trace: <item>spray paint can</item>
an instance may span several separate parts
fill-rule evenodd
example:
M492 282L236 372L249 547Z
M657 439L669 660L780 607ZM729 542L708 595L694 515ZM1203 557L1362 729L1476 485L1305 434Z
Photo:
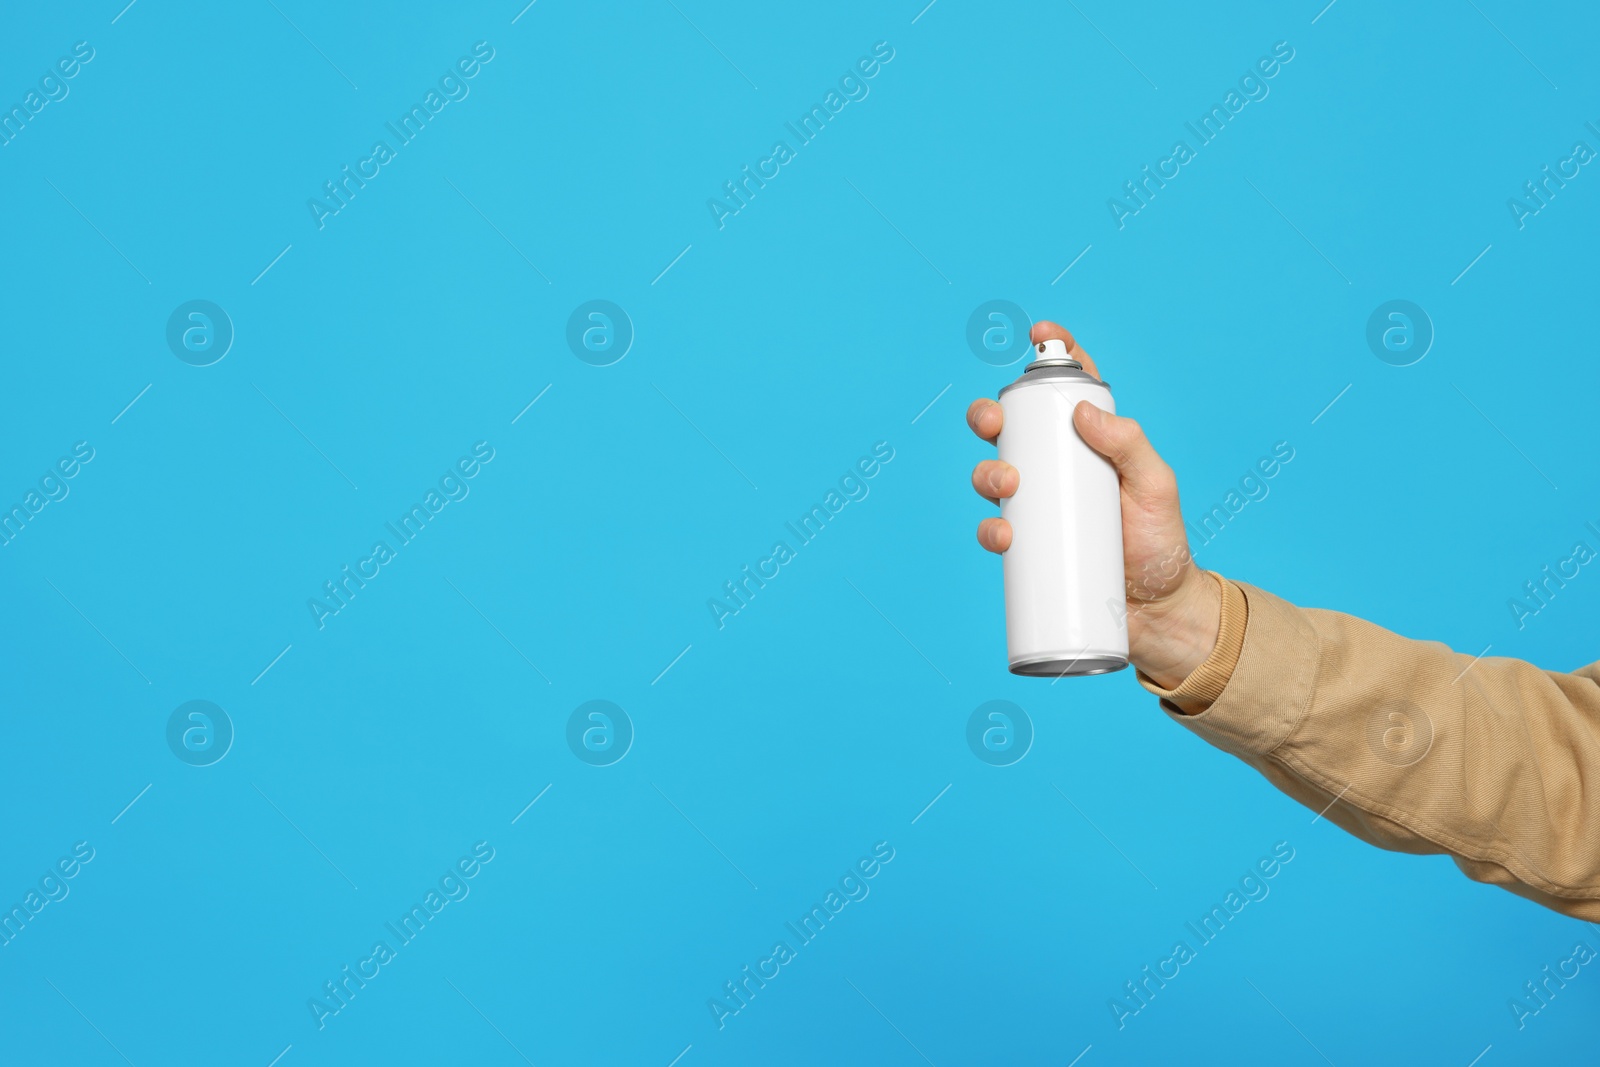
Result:
M1019 379L999 391L1004 423L998 439L998 458L1019 471L1018 492L1001 502L1001 514L1012 526L1013 540L1003 559L1009 670L1016 675L1053 677L1101 674L1127 667L1128 646L1120 489L1115 467L1082 439L1071 419L1078 402L1086 400L1109 413L1116 413L1109 386L1084 370L1060 339L1036 344L1036 356Z

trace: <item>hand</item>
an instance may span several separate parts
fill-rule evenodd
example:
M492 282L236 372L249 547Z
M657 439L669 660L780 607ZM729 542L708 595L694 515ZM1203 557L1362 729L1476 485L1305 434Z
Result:
M1143 673L1164 688L1174 688L1211 655L1219 634L1221 601L1216 582L1194 564L1189 550L1174 472L1158 455L1135 420L1108 414L1084 400L1073 410L1074 425L1085 442L1112 462L1119 476L1123 528L1130 659ZM998 460L984 460L973 469L972 487L992 503L1013 495L1021 482L1018 470ZM976 399L967 411L968 424L979 437L993 442L1002 430L1003 412L996 400ZM1087 371L1099 378L1096 364L1063 327L1044 320L1031 327L1032 343L1059 338ZM1013 532L1007 520L992 516L979 522L978 539L983 548L1000 555L1010 547Z

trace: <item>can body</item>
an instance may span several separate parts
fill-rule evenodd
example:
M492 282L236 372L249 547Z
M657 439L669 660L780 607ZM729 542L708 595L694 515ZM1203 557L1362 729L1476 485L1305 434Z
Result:
M1098 674L1121 669L1129 663L1120 492L1116 468L1084 442L1071 420L1076 405L1084 399L1113 414L1114 402L1108 387L1082 370L1034 366L1000 394L1004 425L997 441L999 459L1018 469L1018 492L1001 502L1001 514L1012 526L1013 540L1003 559L1009 671L1020 675L1053 677Z

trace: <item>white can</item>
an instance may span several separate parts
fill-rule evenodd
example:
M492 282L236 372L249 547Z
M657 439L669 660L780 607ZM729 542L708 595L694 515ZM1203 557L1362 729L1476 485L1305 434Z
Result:
M1108 386L1085 371L1059 339L1036 344L1037 356L1019 379L999 391L1004 423L998 439L998 458L1020 472L1017 493L1001 501L1001 515L1012 526L1013 538L1003 563L1009 670L1018 675L1056 677L1107 673L1128 666L1128 646L1120 487L1115 467L1082 439L1072 421L1076 404L1085 400L1114 415L1114 402Z

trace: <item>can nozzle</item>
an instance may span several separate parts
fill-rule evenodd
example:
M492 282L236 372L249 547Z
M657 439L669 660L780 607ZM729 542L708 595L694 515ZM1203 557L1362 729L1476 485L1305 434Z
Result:
M1082 370L1082 364L1071 357L1065 342L1059 339L1051 339L1035 344L1036 355L1030 366L1063 366Z

